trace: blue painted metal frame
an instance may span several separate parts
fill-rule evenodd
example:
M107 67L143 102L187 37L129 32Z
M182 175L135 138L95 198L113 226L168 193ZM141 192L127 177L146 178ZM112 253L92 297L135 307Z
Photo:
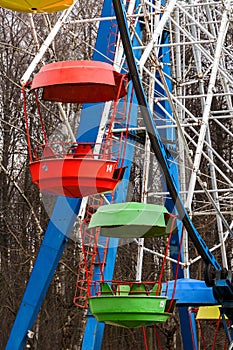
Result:
M96 47L98 51L95 52L93 59L103 61L114 60L114 54L108 51L109 44L111 45L110 40L114 38L114 33L116 34L117 27L112 25L113 23L117 24L113 21L102 21L100 25L97 38ZM82 343L82 350L94 350L101 349L102 340L104 331L104 323L97 322L95 318L88 312L86 326L84 335ZM114 14L111 1L107 1L105 0L103 5L101 17L106 17L113 16ZM112 252L112 261L111 268L113 268L115 260L116 250L114 249L108 252L108 257ZM113 34L113 38L110 38L111 29ZM94 275L96 274L97 266L96 266L94 271ZM110 275L112 273L109 271ZM104 55L106 58L105 60Z
M178 308L184 350L196 350L198 346L197 343L197 338L196 323L192 313L191 314L188 307L183 306ZM171 173L178 192L180 191L179 172L178 166L172 154L177 152L176 145L176 141L177 137L175 128L166 128L162 129L158 129L160 137L166 142L167 148L171 151L168 155L170 166L170 173ZM169 91L172 91L172 84L171 79L167 78L172 76L171 68L170 47L168 46L164 46L160 48L158 56L161 61L165 78ZM173 124L164 111L165 110L172 116L172 110L169 101L165 99L160 102L164 109L161 109L156 103L155 108L155 114L162 118L155 121L157 126L160 125L164 126ZM170 246L170 254L172 258L177 260L179 254L183 228L182 222L179 221L177 227L178 228L177 232L172 235ZM172 199L170 195L166 196L165 205L168 211L177 215L177 212ZM166 93L159 84L155 84L155 97L166 96ZM170 33L165 29L162 34L161 43L164 45L169 44L169 39ZM184 271L180 266L178 269L178 279L184 278ZM165 192L169 191L165 180L163 177L162 185ZM176 276L177 264L172 263L173 275ZM183 249L181 249L180 261L183 262ZM161 80L158 72L156 77L160 82ZM182 286L184 284L177 284Z
M33 269L29 280L19 309L5 350L23 350L27 340L27 334L32 328L41 306L48 288L50 284L58 263L66 245L67 240L75 222L80 203L80 200L63 198L60 197L57 201L49 223Z
M100 350L102 345L102 341L104 330L104 324L97 321L89 311L87 317L87 322L83 340L82 345L82 350ZM124 164L127 167L124 176L123 181L118 185L114 195L114 202L117 203L125 201L127 196L131 165L132 165L134 150L134 143L135 141L133 137L128 144L127 142ZM104 272L104 280L112 280L114 270L117 251L118 239L112 237L109 241L108 252L105 265ZM138 112L137 107L137 101L134 95L132 103L132 107L130 119L130 127L137 127L137 116ZM114 15L111 1L105 0L103 7L102 16L107 17L111 15ZM112 26L113 22L110 21L104 24L109 26L105 29L104 36L111 31ZM132 86L131 82L128 89L128 96L131 96ZM97 275L98 277L98 265L96 265L94 269L94 276ZM102 41L103 48L102 46L101 53L104 49L104 45L105 41L103 39ZM138 56L140 53L138 51ZM108 12L111 11L111 14Z
M104 329L104 324L97 321L89 311L87 319L87 323L83 340L82 345L82 350L100 350L101 348ZM114 197L114 202L119 203L125 201L126 199L128 184L133 157L134 151L134 140L130 140L130 143L127 144L125 158L124 162L124 166L127 166L123 180L117 187ZM108 251L104 271L104 280L112 280L114 271L116 257L118 244L118 239L114 238L110 238L108 247ZM99 266L95 264L94 271L94 276L99 276L98 272ZM131 123L133 122L132 117L134 114L135 126L137 119L137 113L131 113ZM105 238L101 237L99 238L102 240ZM100 253L101 255L101 249L99 249ZM95 280L95 277L92 279Z

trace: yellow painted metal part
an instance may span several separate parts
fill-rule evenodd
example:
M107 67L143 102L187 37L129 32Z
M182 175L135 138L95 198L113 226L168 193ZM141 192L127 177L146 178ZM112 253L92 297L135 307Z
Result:
M42 0L12 0L14 1L6 0L0 0L0 6L8 9L20 12L31 13L36 13L55 12L64 10L68 8L73 4L74 0Z
M219 306L220 308L221 306L221 305L218 305L214 306L205 306L199 307L199 309L197 313L196 319L198 320L202 319L209 320L207 319L218 320L220 316Z

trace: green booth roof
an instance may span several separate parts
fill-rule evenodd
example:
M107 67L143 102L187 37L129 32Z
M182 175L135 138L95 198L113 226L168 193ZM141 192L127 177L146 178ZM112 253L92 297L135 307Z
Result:
M99 207L95 214L93 214L89 225L89 229L97 227L101 227L101 234L104 236L124 238L152 237L165 235L170 233L172 221L173 219L164 206L152 204L133 202L125 202L127 203L110 204Z

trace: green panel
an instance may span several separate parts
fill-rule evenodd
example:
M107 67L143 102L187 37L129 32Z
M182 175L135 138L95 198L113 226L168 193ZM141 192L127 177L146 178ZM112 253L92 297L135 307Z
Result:
M89 298L89 302L90 310L99 322L104 322L108 324L115 325L128 328L133 328L151 325L155 323L165 322L171 314L166 312L165 313L165 309L167 301L166 297L156 296L151 297L151 296L134 295L128 296L111 296L106 296L93 297Z
M118 294L122 296L125 295L123 296L129 295L130 290L130 286L128 285L119 285L117 289Z
M166 322L169 317L172 314L168 313L156 314L156 313L151 315L145 314L140 314L140 318L137 314L122 314L112 313L106 314L108 313L104 314L95 315L96 319L100 322L104 322L111 325L127 328L137 328L145 326L150 326L154 324L159 323Z
M98 208L97 212L92 217L88 228L101 227L101 235L112 237L126 238L151 237L169 234L172 220L165 207L158 205L144 203L130 202L114 204L106 205Z
M113 291L108 283L104 282L103 283L102 282L100 286L101 290L101 294L108 295L114 295Z
M153 296L159 296L161 293L161 284L160 286L157 282L153 287L151 292L150 295ZM167 301L168 303L168 300Z
M142 295L146 295L146 289L145 284L140 284L136 283L138 284L133 284L130 290L130 294L132 295L136 294L137 295L141 294Z

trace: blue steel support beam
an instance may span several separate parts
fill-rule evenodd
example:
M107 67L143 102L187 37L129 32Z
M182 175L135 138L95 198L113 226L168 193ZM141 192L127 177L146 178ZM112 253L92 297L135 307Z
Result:
M87 322L83 340L82 345L82 350L100 350L102 345L102 340L104 332L104 323L98 322L89 311L87 317ZM117 187L114 197L114 202L119 203L125 201L126 199L130 174L134 151L134 139L132 139L128 145L127 143L125 158L124 162L124 166L127 166L124 176L123 180ZM109 241L108 251L104 271L104 280L112 280L114 271L118 243L118 239L112 237ZM112 27L113 22L106 21L105 26L102 31L98 32L102 39L102 47L100 51L104 53L106 40L106 36L108 37ZM132 108L130 120L130 127L137 127L137 113L138 115L137 106L137 101L134 95L132 103ZM115 15L113 11L112 4L110 0L105 0L103 6L102 17L106 17ZM128 90L128 96L131 96L132 84L130 84ZM96 270L98 270L97 265L94 269L94 276ZM140 32L138 27L138 35L141 36ZM136 55L140 55L139 49ZM116 26L113 27L117 30ZM139 45L138 41L136 45ZM138 4L138 0L136 1Z
M93 60L97 60L104 61L108 62L108 59L113 62L114 58L114 53L109 51L109 43L111 46L111 40L114 40L114 34L116 35L117 26L113 25L117 23L113 21L101 21L99 27L96 45L96 50L93 56ZM103 336L104 328L104 323L97 322L95 318L88 312L87 318L87 322L85 330L84 337L82 343L82 350L94 350L101 349L102 340ZM114 14L111 1L105 0L103 5L101 17L106 17L113 16ZM115 255L115 251L113 251L113 256L112 258L114 267ZM113 38L110 38L111 31L113 34Z
M102 345L102 340L104 329L104 323L101 323L96 320L91 313L88 313L86 327L84 336L82 344L82 350L100 350ZM126 199L128 184L133 157L134 149L133 140L131 140L130 144L127 145L126 151L126 155L124 164L127 168L122 182L117 186L117 190L115 191L114 202L117 203L124 202ZM114 238L110 238L109 243L106 261L104 271L104 280L112 280L115 266L116 255L117 253L118 239ZM94 274L99 268L98 266L94 266ZM104 239L101 236L100 239Z
M188 307L178 307L180 322L183 345L185 350L196 350L198 346L197 343L197 339L196 324L193 313L190 312ZM178 165L172 154L177 152L176 145L176 139L177 137L175 128L165 128L159 130L159 134L161 138L166 144L167 148L171 151L169 156L170 168L171 173L178 192L180 191L179 172ZM160 48L158 56L161 60L166 83L169 91L172 91L172 84L171 79L167 78L172 76L171 67L170 46L164 46L169 43L169 38L170 34L168 30L165 29L162 34L161 43L165 45ZM160 102L163 107L163 109L157 104L155 104L155 113L163 118L156 120L156 126L161 125L165 126L173 124L164 111L165 110L172 116L172 110L169 101L166 99ZM172 258L178 260L178 256L179 254L183 228L180 221L177 226L177 232L172 235L170 246L170 254ZM166 196L165 205L169 213L177 214L176 208L174 207L174 203L171 196ZM155 90L156 92L155 97L166 96L166 92L160 84L155 84ZM177 279L184 278L184 270L179 265ZM162 185L165 192L169 191L165 180L163 177ZM173 263L172 266L174 276L176 276L177 264ZM183 249L181 249L180 261L183 261ZM157 73L157 79L161 81L160 73Z
M195 307L211 305L219 305L219 302L214 298L213 291L213 287L207 287L204 281L195 280L191 279L186 279L182 278L176 281L176 290L174 298L176 299L176 305L178 309L180 321L180 326L182 335L183 345L184 350L194 350L198 349L197 341L196 328L196 323L194 313L189 310L190 307ZM169 281L168 285L164 284L163 289L165 295L167 291L168 298L172 298L174 290L174 281Z
M68 199L64 197L57 200L53 213L51 217L32 272L29 280L19 309L5 350L23 350L26 343L28 330L31 330L35 321L48 288L50 284L58 263L62 254L76 218L79 207L80 200L74 199Z
M182 333L184 349L198 349L195 338L195 333L192 333L192 329L191 324L195 322L195 318L193 313L189 311L189 307L211 306L215 305L219 305L219 302L215 299L212 287L207 287L204 281L183 278L176 281L176 290L174 298L176 299L176 304L178 307L179 312L181 329ZM174 281L169 281L168 284L163 284L163 291L164 295L167 294L168 298L172 298L173 293L174 289ZM185 332L187 337L185 338Z

